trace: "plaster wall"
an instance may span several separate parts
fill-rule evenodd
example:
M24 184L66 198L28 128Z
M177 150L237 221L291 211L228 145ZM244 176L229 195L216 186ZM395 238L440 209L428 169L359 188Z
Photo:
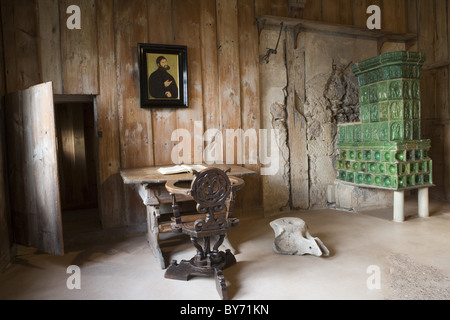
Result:
M260 81L261 103L261 128L271 130L276 130L276 141L269 141L277 144L278 154L278 171L272 175L266 175L262 177L263 187L263 202L264 212L278 212L290 209L290 181L289 177L290 165L290 153L288 143L286 98L287 96L287 72L285 54L285 36L283 33L277 50L277 54L270 55L269 63L260 60ZM274 49L277 42L279 33L268 30L262 30L260 37L259 54L261 58L266 53L268 48Z
M282 211L294 209L317 209L329 207L330 198L326 196L330 186L335 188L336 173L335 169L337 124L335 115L332 110L332 105L358 104L357 93L357 81L351 70L351 64L378 55L377 42L374 40L344 35L312 31L301 31L295 39L293 30L286 28L282 34L276 55L271 55L268 63L260 61L261 107L261 127L267 129L278 129L277 142L279 153L279 169L276 174L263 177L263 194L265 215L269 215ZM356 204L361 209L359 195L364 194L365 206L369 207L378 205L379 199L391 199L384 191L375 190L369 198L365 192L350 192L354 200L350 199L345 203ZM259 55L264 55L268 48L273 48L277 41L279 31L263 29L260 35ZM345 92L334 101L327 92L330 86L336 91L340 85ZM337 199L341 199L340 191L345 192L346 188L336 188L334 193ZM336 69L341 70L343 77L334 80Z
M347 67L358 61L377 55L377 41L371 40L313 32L300 33L300 40L303 44L305 52L305 65L306 99L304 108L308 126L307 135L310 185L310 208L323 208L327 206L327 199L326 194L328 185L333 184L336 176L335 166L336 150L335 146L337 130L336 121L331 110L329 99L325 97L324 91L333 71L333 64L336 68L345 69L344 74L348 79L345 84L348 89L355 77ZM343 103L344 97L342 97L340 103Z

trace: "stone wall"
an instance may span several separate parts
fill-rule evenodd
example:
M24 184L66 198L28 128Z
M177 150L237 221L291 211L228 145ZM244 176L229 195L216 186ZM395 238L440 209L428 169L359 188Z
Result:
M278 174L263 177L264 210L266 215L293 209L317 209L329 207L327 192L330 186L334 187L336 176L335 164L336 160L337 123L359 121L358 90L356 78L350 69L354 63L377 55L377 42L373 40L313 31L301 31L296 38L294 31L285 27L276 55L271 55L268 63L260 60L261 106L261 127L267 129L279 129L277 142L280 154ZM264 55L268 48L273 48L278 38L278 30L274 29L262 29L260 36L260 56ZM357 196L362 192L353 192Z

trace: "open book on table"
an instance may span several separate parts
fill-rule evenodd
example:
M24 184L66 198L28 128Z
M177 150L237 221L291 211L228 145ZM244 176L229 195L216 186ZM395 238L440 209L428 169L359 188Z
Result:
M157 170L160 173L166 175L172 174L183 173L192 172L193 170L198 171L200 171L207 168L206 166L200 165L191 165L183 164L181 165L177 165L170 167L162 167Z

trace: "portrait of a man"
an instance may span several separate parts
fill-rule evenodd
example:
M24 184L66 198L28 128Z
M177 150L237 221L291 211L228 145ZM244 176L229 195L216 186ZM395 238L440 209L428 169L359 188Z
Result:
M189 104L188 93L188 83L187 46L176 45L152 44L138 43L139 65L139 78L140 104L142 108L152 107L157 108L165 108L163 107L175 108L182 107L187 108Z
M149 76L148 81L149 99L178 99L179 95L179 87L177 82L178 76L178 63L176 55L169 55L147 54L148 72Z

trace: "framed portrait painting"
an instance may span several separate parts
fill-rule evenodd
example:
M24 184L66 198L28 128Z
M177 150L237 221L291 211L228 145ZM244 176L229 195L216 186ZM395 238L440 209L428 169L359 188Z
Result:
M152 44L138 43L139 59L140 95L141 108L156 107L188 107L188 83L187 60L187 47L183 46Z

